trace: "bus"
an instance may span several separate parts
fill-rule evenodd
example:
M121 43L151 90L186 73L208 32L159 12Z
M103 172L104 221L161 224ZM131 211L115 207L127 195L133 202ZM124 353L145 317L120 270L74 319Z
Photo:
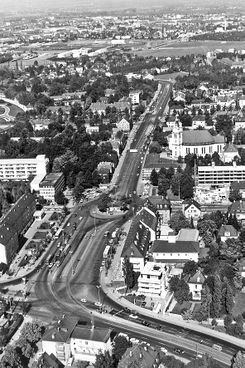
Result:
M58 239L63 232L63 228L59 228L56 233L54 237L54 239Z
M110 248L110 245L107 245L105 248L105 249L103 253L103 260L106 260L107 259Z
M212 347L214 349L218 351L222 351L222 347L221 346L217 344L213 344Z

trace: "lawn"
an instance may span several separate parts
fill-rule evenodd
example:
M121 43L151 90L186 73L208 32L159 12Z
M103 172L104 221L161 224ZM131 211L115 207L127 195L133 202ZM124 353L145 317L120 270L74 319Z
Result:
M241 292L236 295L235 300L234 306L232 312L233 315L236 316L239 314L243 314L241 313L245 312L245 293L241 293Z
M191 302L184 302L181 304L177 303L173 309L171 313L176 314L182 314L185 310L189 310L191 306Z
M22 109L14 105L10 104L8 104L8 106L10 110L9 115L13 117L15 117L18 113L22 113L23 111Z

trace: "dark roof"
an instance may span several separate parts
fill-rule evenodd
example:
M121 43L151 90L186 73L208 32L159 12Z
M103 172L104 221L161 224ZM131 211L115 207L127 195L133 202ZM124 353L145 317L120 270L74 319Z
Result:
M201 207L199 203L193 199L186 201L186 205L184 209L185 211L192 205L193 205L200 210L201 210Z
M193 121L205 121L205 115L197 115L193 117Z
M170 201L167 199L163 197L156 195L148 198L147 201L154 209L155 210L157 210L161 205L161 209L164 209L169 210L171 207Z
M155 253L193 253L198 252L199 248L199 243L197 242L180 241L176 240L176 242L170 243L168 241L164 240L155 240L153 243L152 252Z
M229 233L230 235L228 236L238 236L238 232L234 227L233 225L228 225L229 224L225 225L222 225L219 231L219 236L225 236L225 233Z
M122 253L122 257L134 257L136 258L145 257L147 251L149 247L150 235L149 229L144 225L140 223L140 219L141 218L137 217L132 221L127 238L125 242L124 247Z
M196 284L203 284L205 282L205 278L201 271L200 270L196 270L198 271L192 276L189 276L187 279L187 283Z
M63 368L64 366L58 359L58 358L53 355L55 354L51 354L49 355L45 352L44 352L39 359L37 364L37 368Z
M237 213L245 213L245 201L243 200L238 200L234 202L233 202L230 207L229 212L234 214Z
M85 340L90 340L94 341L105 342L106 343L110 337L111 333L111 329L105 328L95 327L91 328L91 326L76 326L71 335L71 338Z
M184 130L183 133L183 145L205 145L217 143L224 143L224 136L219 135L215 136L213 136L206 130L191 130L193 131Z
M145 168L154 168L158 169L164 168L168 168L172 166L172 167L177 169L180 165L181 166L176 160L174 160L163 158L160 157L160 154L151 153L146 156L144 167Z
M143 368L152 368L155 366L159 367L159 364L156 365L156 362L159 355L158 351L147 346L148 345L134 345L126 350L126 351L122 357L118 365L118 368L129 368L135 364L137 364L138 367Z
M63 173L61 172L54 172L56 173L51 173L45 176L45 177L39 185L41 187L46 187L55 186L56 182L63 176Z
M143 207L139 212L137 215L142 223L147 227L155 231L156 230L157 222L157 218L155 214L149 209L145 207Z
M234 181L236 182L232 182L231 185L231 189L234 190L239 189L237 190L241 189L245 189L245 181Z
M67 317L59 319L53 322L50 327L46 330L44 336L43 334L42 340L47 341L66 342L70 337L72 332L77 324L77 318L71 317Z

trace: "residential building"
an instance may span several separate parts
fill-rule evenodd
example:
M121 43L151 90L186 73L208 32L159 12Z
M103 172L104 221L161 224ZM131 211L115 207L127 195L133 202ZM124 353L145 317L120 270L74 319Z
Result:
M163 264L151 262L147 262L142 270L138 279L138 293L140 294L154 296L161 296L164 292L167 287L168 284L167 279L167 267Z
M168 236L168 240L158 240L154 241L151 251L153 256L153 261L170 264L182 264L190 260L197 262L198 260L199 245L199 241L197 237L198 231L194 229L182 229L178 236L171 232Z
M119 131L128 132L130 131L130 123L124 118L123 118L117 123L116 124L117 128Z
M198 116L194 116L192 122L192 129L196 129L200 127L205 128L206 128L206 123L205 116L203 115L196 115Z
M151 240L156 238L156 233L157 219L154 213L147 208L143 208L135 217L132 222L129 231L122 253L121 258L121 268L123 271L123 265L125 257L127 257L132 265L135 272L140 272L144 268L146 255L149 248L149 244Z
M172 153L172 158L176 159L180 156L184 157L189 154L195 154L198 156L204 156L207 154L211 155L215 152L219 153L219 154L223 152L224 144L224 136L219 135L213 136L206 130L185 130L183 131L181 122L177 122L174 127L171 135L169 139L169 148Z
M71 356L71 346L70 341L71 335L77 324L77 318L70 317L66 317L55 321L47 328L42 338L42 350L48 354L52 354L60 360L63 364L67 363Z
M238 221L241 222L242 225L245 225L245 200L238 200L234 202L233 202L230 207L228 211L229 215L235 215Z
M222 242L224 242L228 239L238 239L239 235L238 231L232 225L224 224L226 225L222 225L220 229L218 234Z
M245 180L243 181L236 182L238 181L236 181L231 183L230 187L230 191L238 191L238 192L244 200L245 196Z
M240 97L238 101L240 107L242 110L245 106L245 95L244 95L240 96Z
M93 364L96 360L96 356L100 353L104 353L107 351L112 352L111 334L111 330L107 328L91 326L77 325L72 332L70 338L71 356L76 360L87 361Z
M38 360L37 365L35 365L36 368L64 368L64 364L63 364L52 354L48 355L45 351ZM34 368L34 365L32 367Z
M64 176L62 172L57 172L55 173L51 173L46 176L40 184L39 187L39 192L40 196L47 200L51 202L55 202L55 197L58 192L62 192L64 189L65 184L65 180Z
M235 121L234 130L236 131L240 129L241 127L241 129L245 129L245 116L243 115L241 116L240 116L236 118L235 117Z
M24 158L4 159L0 159L0 180L27 180L31 176L41 176L41 175L45 176L47 172L47 167L49 160L43 155L37 155L36 158Z
M227 143L229 144L225 145L223 153L221 154L221 158L224 163L231 163L234 159L235 157L240 158L240 156L237 147L232 143Z
M102 185L103 184L107 184L109 183L113 173L114 167L114 163L112 162L106 161L108 162L105 161L101 162L97 165L97 170L101 180Z
M141 91L130 91L129 94L129 98L131 99L131 103L134 105L138 105L140 102L140 97Z
M196 301L200 301L201 300L203 285L205 281L205 277L204 276L200 270L196 270L198 271L192 276L188 276L186 279L186 281L189 287L191 295L192 295L192 300Z
M29 193L22 195L19 199L1 220L0 223L0 263L10 264L12 260L16 254L20 246L19 241L19 236L24 233L29 226L33 220L33 215L36 209L35 199L32 194Z
M189 200L187 200L183 202L182 207L183 214L184 214L186 218L191 219L193 219L193 221L197 221L201 216L202 213L200 204L196 201L193 199Z
M122 357L118 364L118 368L127 368L136 366L142 368L164 368L163 364L159 363L160 359L159 358L159 352L151 347L150 347L145 344L140 344L142 345L134 345L126 350L126 351Z
M198 185L220 186L229 185L235 181L241 181L245 180L245 165L236 165L235 160L232 165L216 166L214 163L210 166L198 166Z
M159 218L158 220L160 224L166 224L169 222L171 213L171 206L170 201L165 198L164 197L155 195L156 196L152 196L147 199L146 204L152 211L158 214Z

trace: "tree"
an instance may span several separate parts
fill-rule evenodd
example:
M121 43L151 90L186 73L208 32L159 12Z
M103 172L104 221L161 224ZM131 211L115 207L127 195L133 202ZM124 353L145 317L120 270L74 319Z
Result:
M220 245L219 251L221 256L223 256L229 259L236 259L240 257L241 257L242 253L241 254L242 248L242 244L239 239L228 238L225 242L221 242Z
M57 191L59 192L55 193L55 202L59 205L64 205L68 203L68 199L67 199L62 191Z
M133 266L130 262L128 258L129 257L125 257L124 259L123 266L123 271L125 283L127 287L127 288L132 289L135 283L135 274L133 270Z
M109 204L111 201L111 200L108 194L103 194L100 202L98 206L99 211L104 212L106 212L109 206Z
M43 331L43 329L40 325L40 324L36 322L32 323L28 322L23 326L23 328L21 332L21 337L25 338L26 340L32 344L37 342L41 339Z
M190 222L183 214L182 211L177 211L172 215L170 220L169 222L169 226L178 233L182 228L189 228L191 227Z
M198 266L196 262L194 261L188 261L184 264L183 273L183 274L188 275L189 275L193 276L196 272L198 268Z
M239 350L233 359L232 368L244 368L245 366L245 354L244 354L240 351Z
M184 172L180 180L180 195L182 199L188 199L193 198L193 195L194 181L192 177L192 176L185 172Z
M170 182L168 178L167 179L166 175L159 175L158 178L158 191L159 195L161 195L165 197L166 197L167 193L167 191L170 187Z
M231 314L234 303L233 298L233 292L232 288L228 282L227 281L223 290L223 297L224 301L223 301L226 313L229 314Z
M209 288L207 284L205 284L202 291L202 299L201 306L199 312L199 318L196 317L198 320L203 321L207 320L210 316L210 312L212 300L212 296Z
M153 169L151 173L150 178L151 183L153 186L157 186L158 184L158 175L155 169Z
M96 355L96 360L94 364L94 368L116 368L116 363L114 359L107 350L104 354L102 353Z
M229 200L232 202L236 201L241 199L242 197L239 191L239 189L232 189L229 194Z
M5 349L5 351L0 363L1 363L1 368L24 368L23 364L22 366L21 358L20 354L19 354L14 346L8 345Z
M132 346L131 342L125 337L120 335L118 335L114 338L113 343L113 354L115 358L115 359L118 363L127 349Z
M180 195L180 185L182 174L177 172L177 173L172 176L171 181L171 189L174 195Z
M175 275L176 276L171 277L171 279L169 281L169 288L171 292L176 292L178 288L179 281L180 281L179 277Z
M222 286L220 278L218 274L217 273L214 277L214 287L212 297L212 301L211 316L216 318L220 317L221 306L222 294Z

